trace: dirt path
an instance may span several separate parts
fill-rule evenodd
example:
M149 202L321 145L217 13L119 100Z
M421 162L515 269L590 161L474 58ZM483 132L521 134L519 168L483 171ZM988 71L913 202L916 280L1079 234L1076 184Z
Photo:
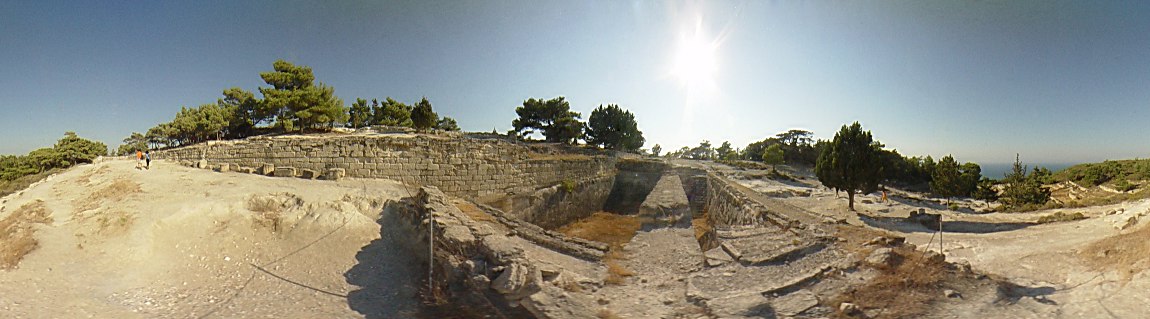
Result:
M14 270L0 271L0 311L8 318L161 318L302 317L392 317L414 311L414 287L405 284L418 271L403 259L402 234L394 232L380 217L384 201L409 196L398 182L347 180L337 182L279 178L191 169L164 162L153 162L152 170L136 170L130 160L111 160L72 168L7 199L0 216L5 216L23 204L42 199L54 222L36 227L38 248L27 254Z

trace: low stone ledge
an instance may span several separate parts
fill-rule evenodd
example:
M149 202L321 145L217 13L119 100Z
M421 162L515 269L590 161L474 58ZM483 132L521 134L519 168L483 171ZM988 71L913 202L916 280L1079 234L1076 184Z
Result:
M292 167L275 167L273 173L275 177L297 177L297 172L296 168Z

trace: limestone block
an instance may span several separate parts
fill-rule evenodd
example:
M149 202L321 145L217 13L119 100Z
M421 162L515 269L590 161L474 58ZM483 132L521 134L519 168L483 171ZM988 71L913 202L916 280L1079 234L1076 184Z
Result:
M345 177L346 173L345 169L341 168L330 168L326 170L325 179L330 180L339 180Z
M251 174L255 172L255 169L254 169L250 167L245 167L241 166L236 169L237 172L248 174Z
M296 168L292 167L274 167L274 176L279 177L297 177L297 172Z
M220 172L230 172L231 170L231 165L228 163L223 163L219 165L218 170Z
M308 169L301 169L300 172L299 177L306 179L315 179L320 177L318 172L314 170Z
M256 173L261 175L270 176L274 173L276 169L275 165L271 164L262 164L257 170L256 168Z
M206 169L208 168L208 164L207 160L202 159L197 162L195 167L197 168Z

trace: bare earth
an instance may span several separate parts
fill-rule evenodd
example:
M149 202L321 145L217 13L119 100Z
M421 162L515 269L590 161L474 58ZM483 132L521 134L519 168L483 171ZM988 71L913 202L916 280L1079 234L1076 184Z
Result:
M3 199L1 218L27 203L42 199L52 222L33 225L38 248L25 255L14 269L0 271L0 312L6 318L191 318L277 317L294 318L396 317L413 311L415 289L409 285L420 271L401 255L403 234L380 230L389 222L380 218L385 201L408 196L408 191L398 182L369 180L320 181L264 177L250 174L208 172L155 161L151 170L134 169L134 161L114 159L75 167Z

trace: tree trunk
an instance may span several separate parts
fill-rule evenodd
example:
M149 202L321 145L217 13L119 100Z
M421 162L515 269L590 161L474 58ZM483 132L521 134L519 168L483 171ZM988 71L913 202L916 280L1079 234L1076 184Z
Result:
M853 206L854 195L854 191L852 190L847 190L848 196L848 207L850 211L854 211L855 210Z

